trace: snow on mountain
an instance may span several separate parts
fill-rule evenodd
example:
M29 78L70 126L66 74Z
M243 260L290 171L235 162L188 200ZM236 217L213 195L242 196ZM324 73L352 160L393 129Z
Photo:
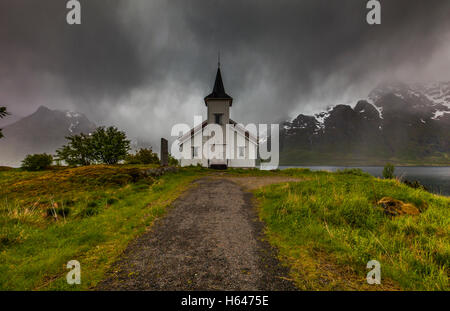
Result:
M383 85L376 88L370 93L368 100L361 100L353 107L349 105L336 105L323 112L310 115L299 114L295 120L284 122L281 141L283 150L290 161L294 159L313 162L327 154L331 158L337 154L347 157L378 159L393 157L409 159L424 159L431 156L441 159L445 159L450 152L450 83L445 83L409 85L405 84ZM309 160L301 157L308 154Z
M436 110L434 113L433 117L431 117L431 119L435 120L439 120L438 119L446 114L450 114L450 111L446 111Z
M369 95L369 99L374 103L378 101L383 96L387 94L392 94L404 100L409 100L413 99L418 104L437 106L442 105L450 109L450 82L433 82L431 83L419 83L407 84L403 83L383 84L374 89Z
M38 153L47 153L54 154L55 150L67 142L65 136L82 133L89 134L97 127L85 115L75 112L54 110L41 106L32 114L4 127L3 132L5 137L0 140L0 148L2 151L0 154L0 165L18 166L23 159L27 154Z

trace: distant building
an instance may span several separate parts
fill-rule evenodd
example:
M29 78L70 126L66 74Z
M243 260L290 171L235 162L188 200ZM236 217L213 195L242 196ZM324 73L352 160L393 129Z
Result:
M179 139L180 151L187 147L191 147L189 159L181 159L181 166L187 166L200 164L205 167L256 167L256 160L258 141L256 137L242 126L240 126L230 118L230 110L234 99L226 93L224 87L219 64L212 93L204 98L205 105L207 106L207 119L200 125L192 129ZM213 148L219 147L221 151L221 156L217 158L209 156L204 156L201 146L196 146L194 141L201 141L203 147L210 138L204 136L203 131L210 124L216 124L222 126L223 140L213 145ZM233 125L230 132L234 137L227 140L227 132L226 125ZM227 145L227 141L232 143L232 145ZM227 153L227 147L230 152ZM195 136L200 135L200 137Z

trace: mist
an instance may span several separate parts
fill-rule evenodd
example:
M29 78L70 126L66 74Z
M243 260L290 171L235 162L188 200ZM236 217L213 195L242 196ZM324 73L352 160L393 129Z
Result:
M157 146L160 137L168 137L173 123L193 123L194 114L206 115L203 99L212 89L217 66L219 50L225 89L234 99L230 117L241 123L274 123L293 118L300 113L313 113L335 104L354 104L380 83L391 81L413 82L450 81L450 2L445 0L417 1L382 1L382 25L367 25L366 20L366 1L351 0L255 1L144 1L91 0L82 2L82 25L67 25L65 2L58 0L32 1L20 0L4 0L0 5L0 100L14 116L22 116L32 113L42 104L52 109L67 109L83 113L97 125L114 125L127 132L128 136L140 138Z

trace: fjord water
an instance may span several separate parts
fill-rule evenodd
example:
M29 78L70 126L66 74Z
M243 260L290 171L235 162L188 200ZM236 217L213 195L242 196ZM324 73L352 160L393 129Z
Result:
M395 175L402 180L418 181L433 193L450 196L450 167L403 167L399 166L395 168ZM330 171L334 171L352 168L358 168L376 177L382 177L383 167L371 166L352 167L338 166L280 166L280 169L293 168L308 168L314 171L323 170Z

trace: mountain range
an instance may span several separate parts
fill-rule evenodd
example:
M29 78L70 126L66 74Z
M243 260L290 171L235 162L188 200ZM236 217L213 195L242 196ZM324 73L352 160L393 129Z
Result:
M42 153L54 154L57 149L67 142L65 137L73 134L86 133L92 132L97 127L86 116L80 113L66 111L52 110L46 107L41 106L32 114L4 127L3 130L4 138L0 139L0 165L7 166L19 166L21 162L27 154Z
M337 105L314 115L299 114L294 120L283 122L280 134L280 157L281 165L384 165L387 161L399 165L450 165L450 82L423 84L408 84L400 83L380 85L369 93L367 98L357 102L355 106L345 105ZM4 138L0 139L0 166L18 166L27 154L44 153L54 154L57 149L67 142L65 137L73 134L91 133L97 126L84 115L77 112L54 110L41 106L32 114L3 127ZM132 139L132 150L142 147L149 147L149 144Z
M358 101L354 107L347 105L337 105L314 115L299 114L294 120L285 122L282 127L280 137L281 150L280 159L283 165L382 165L388 161L399 165L450 165L450 81L424 84L411 84L397 83L380 85L371 92L366 99Z

